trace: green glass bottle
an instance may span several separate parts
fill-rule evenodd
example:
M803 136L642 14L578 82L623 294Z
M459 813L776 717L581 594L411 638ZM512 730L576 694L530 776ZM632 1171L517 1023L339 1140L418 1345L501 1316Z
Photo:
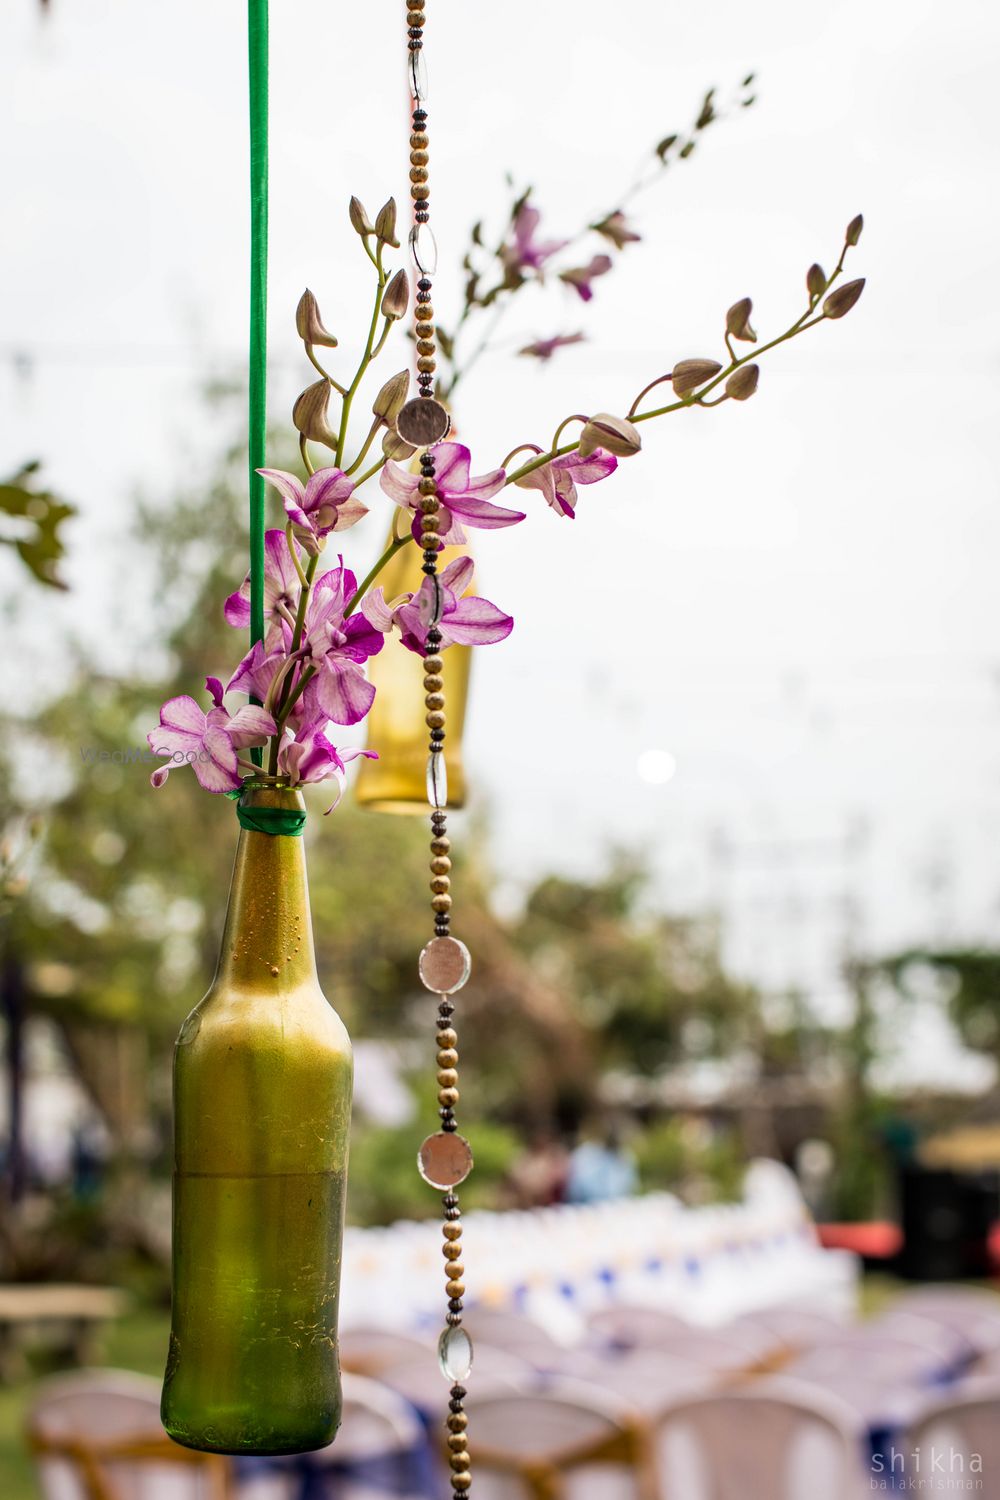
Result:
M315 965L303 839L241 829L221 954L213 985L182 1026L175 1051L172 1328L162 1403L162 1423L175 1442L198 1450L238 1454L295 1453L326 1446L337 1432L341 1406L337 1317L352 1085L351 1046L344 1026L320 990ZM299 792L268 787L246 793L247 806L303 810Z

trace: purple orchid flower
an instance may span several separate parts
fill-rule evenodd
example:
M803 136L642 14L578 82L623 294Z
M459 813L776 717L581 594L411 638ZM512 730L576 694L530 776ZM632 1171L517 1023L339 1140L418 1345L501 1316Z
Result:
M506 476L503 468L475 478L471 477L471 457L469 449L459 443L439 443L432 449L438 495L441 503L439 537L444 544L461 544L467 541L462 522L479 529L495 529L515 524L526 518L524 513L490 504L488 498L503 488ZM390 460L380 475L381 488L400 506L414 511L413 534L420 541L420 478Z
M382 649L384 638L361 611L345 619L345 607L358 590L355 575L344 567L341 558L339 568L325 574L314 584L306 610L303 641L303 656L316 670L316 675L309 683L301 699L303 720L326 718L340 725L349 725L360 721L369 712L376 690L367 680L362 669L363 663Z
M513 628L513 618L485 599L473 596L461 597L472 581L474 565L470 557L459 557L443 570L438 579L442 604L441 616L437 623L442 639L442 648L452 644L479 645L496 642L507 637ZM435 596L434 581L426 577L416 594L407 594L392 607L387 604L381 586L367 594L361 608L376 630L386 634L396 625L400 628L403 646L418 654L423 654L427 636L433 622Z
M613 263L609 256L603 253L595 255L587 266L568 269L560 273L559 279L574 289L585 303L593 299L592 281L611 270Z
M331 532L345 530L357 523L367 512L367 507L360 501L353 498L354 484L342 471L333 466L315 471L304 486L296 476L285 471L264 469L257 471L280 492L296 536L309 553L316 555L321 549L321 542Z
M264 592L264 611L267 624L265 643L272 651L281 645L293 628L300 586L300 581L290 552L286 533L277 529L267 531L265 535ZM250 623L250 578L249 573L239 590L228 597L224 605L225 620L236 628L247 628Z
M160 710L160 726L147 735L153 753L168 756L173 764L158 768L152 773L151 782L155 788L163 785L171 771L183 765L191 765L200 784L211 793L222 793L238 789L240 784L237 750L263 744L277 729L270 714L260 707L245 705L232 717L223 705L223 688L218 678L206 678L206 687L213 699L214 707L206 714L190 696L184 695L169 700Z
M555 241L538 241L536 235L541 216L539 210L525 201L520 208L513 222L513 241L502 248L501 257L507 270L516 274L528 270L540 271L545 262L568 244L569 240Z
M376 752L354 748L339 750L330 742L321 726L312 722L301 729L294 739L286 739L280 747L278 758L278 772L293 787L303 784L320 782L331 779L337 782L337 796L326 811L327 815L337 806L344 789L347 763L359 757L378 759Z
M581 331L570 335L558 335L545 339L539 339L517 351L520 355L533 357L543 362L550 360L557 349L576 344L585 340L586 336Z
M602 449L597 449L585 458L576 451L555 459L514 482L519 487L540 490L548 503L557 513L574 519L578 484L589 485L607 477L615 471L618 465L616 457Z

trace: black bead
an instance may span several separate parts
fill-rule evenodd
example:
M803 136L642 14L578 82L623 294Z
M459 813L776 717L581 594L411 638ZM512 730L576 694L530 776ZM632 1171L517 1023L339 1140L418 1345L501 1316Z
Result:
M432 284L429 278L425 276L423 276L418 279L417 284L419 290L424 291L430 290Z
M449 1133L457 1133L457 1123L454 1119L442 1122L442 1131Z
M454 1398L449 1401L449 1410L456 1414L461 1413L463 1409L461 1398ZM465 1393L463 1390L463 1396Z
M459 1326L462 1321L461 1312L451 1311L446 1316L446 1322L449 1326L454 1327Z
M408 35L412 38L421 38L422 34L422 27L410 27L408 30Z
M422 107L418 107L413 112L413 117L427 119L427 112Z
M445 1208L450 1209L457 1208L459 1201L458 1195L450 1192L443 1196L442 1202Z
M425 223L429 222L429 213L425 211L421 210L416 212L415 216L417 223Z
M457 1383L451 1387L450 1395L452 1399L461 1402L467 1394L467 1389Z
M418 40L410 40L408 43L408 47L411 52L419 51L422 47L422 41Z
M463 1304L461 1298L451 1298L448 1303L449 1311L453 1313L458 1313L462 1311Z
M414 201L414 208L419 212L426 212L429 208L429 199L425 197Z
M425 562L422 566L422 572L428 576L433 576L437 571L436 562Z
M460 1219L461 1215L459 1208L447 1208L444 1213L444 1218L450 1222L454 1222Z

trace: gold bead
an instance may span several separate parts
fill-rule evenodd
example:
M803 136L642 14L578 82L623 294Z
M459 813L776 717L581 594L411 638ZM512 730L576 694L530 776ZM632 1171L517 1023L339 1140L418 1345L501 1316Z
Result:
M447 1427L452 1432L461 1432L466 1430L468 1423L467 1415L463 1412L450 1413L447 1419Z
M464 1432L454 1432L448 1438L448 1443L449 1449L453 1452L461 1452L466 1450L467 1444L467 1439Z
M442 693L432 691L427 693L425 700L425 705L428 711L436 711L444 709L446 700Z
M441 1089L454 1089L458 1082L458 1073L456 1069L452 1068L440 1068L437 1074L437 1081Z
M445 1222L443 1226L443 1234L445 1239L450 1241L460 1239L462 1232L461 1225L456 1222Z
M440 1068L452 1068L456 1067L458 1060L458 1051L453 1047L445 1047L438 1051L437 1056L437 1063Z
M421 530L423 534L440 532L440 525L439 512L436 510L428 512L422 514L421 525Z
M446 723L446 713L437 710L426 713L425 718L425 722L429 728L443 728Z
M442 1247L442 1253L445 1259L450 1262L455 1262L459 1260L462 1252L460 1243L454 1242L447 1242ZM453 1270L449 1273L453 1276L459 1274Z
M410 191L412 199L423 199L429 197L429 185L425 182L419 183L412 183Z
M461 1298L465 1292L465 1286L462 1281L454 1279L449 1279L446 1283L446 1292L450 1298Z
M442 675L436 674L430 674L424 676L423 683L425 691L429 693L436 693L440 692L444 684ZM434 846L432 842L432 850Z
M454 1087L447 1087L439 1090L438 1095L439 1104L443 1107L452 1108L458 1103L460 1096L458 1089Z
M418 484L418 490L421 495L436 497L437 493L436 481L431 477L421 477Z
M445 913L450 912L452 901L450 895L442 894L440 895L435 895L431 903L432 910L438 913Z
M436 344L432 338L419 338L416 345L418 354L423 355L432 355L436 353Z
M416 303L415 315L418 320L423 321L433 322L435 316L433 306L430 302L426 303Z
M430 846L431 852L436 855L444 855L448 853L450 849L450 840L446 837L432 839ZM427 680L425 679L425 687Z
M442 896L446 894L450 888L450 881L448 876L434 876L430 882L430 888L435 896Z
M423 150L429 146L429 135L424 131L412 131L410 138L410 142L411 148Z
M447 1264L444 1269L447 1277L453 1280L460 1281L464 1274L464 1266L458 1261Z
M450 872L451 866L451 862L449 858L445 857L434 857L430 863L430 868L433 875L446 875Z
M472 1479L470 1471L461 1473L453 1473L451 1480L453 1489L464 1492L471 1489Z
M429 655L424 660L424 666L425 672L437 674L441 673L443 669L443 661L441 655Z
M454 1048L457 1044L458 1037L456 1032L453 1028L447 1027L439 1030L437 1036L438 1045L442 1048Z
M449 1461L453 1470L460 1471L468 1470L471 1461L467 1450L458 1453L454 1453L450 1455ZM464 1477L457 1472L454 1478Z
M415 165L411 167L409 175L412 183L419 184L426 183L429 174L427 166Z
M411 165L415 167L426 167L429 160L429 155L426 149L418 148L411 150L410 159Z
M415 331L418 338L423 339L432 338L435 333L435 324L431 321L426 321L421 315L415 326Z
M430 357L422 357L417 359L417 368L419 373L433 374L436 369L436 363L434 359Z

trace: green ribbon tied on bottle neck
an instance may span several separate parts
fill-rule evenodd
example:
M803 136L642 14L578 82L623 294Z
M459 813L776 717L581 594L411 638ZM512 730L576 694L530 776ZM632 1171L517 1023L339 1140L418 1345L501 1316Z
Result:
M274 836L302 837L306 820L306 811L292 808L260 806L249 806L240 801L237 805L237 814L240 826L244 829Z

